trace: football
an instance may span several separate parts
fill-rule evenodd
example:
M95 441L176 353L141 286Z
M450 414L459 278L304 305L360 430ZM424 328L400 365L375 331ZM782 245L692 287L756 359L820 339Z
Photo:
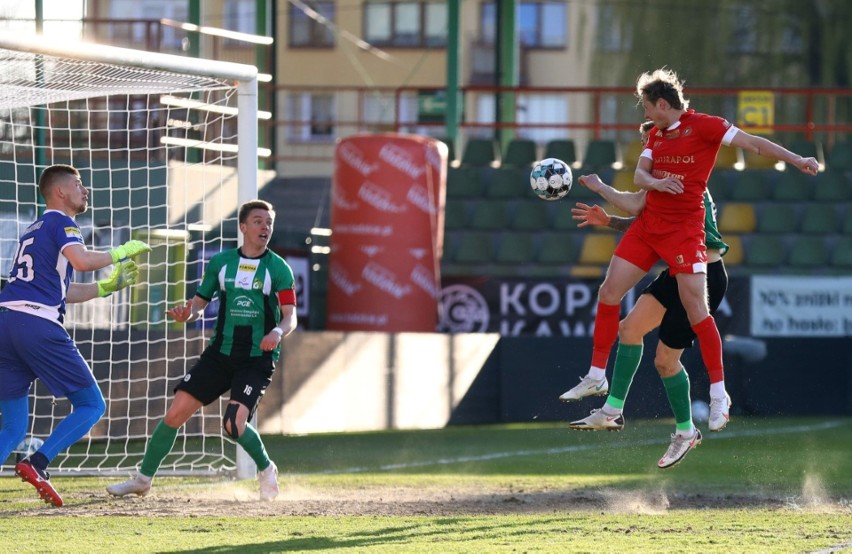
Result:
M554 158L547 158L536 163L530 175L530 180L531 188L539 198L550 201L558 200L566 196L570 192L573 179L570 167L564 161Z

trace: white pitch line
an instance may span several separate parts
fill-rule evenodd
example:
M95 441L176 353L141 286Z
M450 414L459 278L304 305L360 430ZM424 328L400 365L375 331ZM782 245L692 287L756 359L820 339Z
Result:
M464 456L404 463L386 464L376 467L353 467L340 470L325 470L316 472L288 473L293 476L323 475L391 471L421 467L436 466L485 461L514 457L552 455L585 451L603 448L614 448L618 449L669 443L669 439L654 438L628 442L621 442L602 444L588 444L536 450L521 450L500 452L471 456ZM831 421L815 425L803 425L786 427L725 432L713 435L713 440L809 432L826 430L845 425L847 422Z

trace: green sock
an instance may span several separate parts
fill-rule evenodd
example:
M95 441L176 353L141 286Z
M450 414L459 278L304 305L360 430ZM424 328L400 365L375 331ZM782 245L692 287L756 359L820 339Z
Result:
M606 404L618 409L622 409L634 377L642 357L643 348L643 344L633 345L619 344L616 356L611 386Z
M245 430L239 437L236 442L245 450L256 464L259 472L269 467L271 463L259 434L249 423L246 423Z
M674 414L676 423L676 430L683 431L688 431L692 429L693 425L691 413L690 394L690 385L688 375L685 369L681 366L681 371L673 376L662 379L670 405Z
M178 431L178 429L170 427L161 421L157 426L149 439L146 450L140 469L141 474L148 477L153 477L156 473L163 460L171 451L174 445Z

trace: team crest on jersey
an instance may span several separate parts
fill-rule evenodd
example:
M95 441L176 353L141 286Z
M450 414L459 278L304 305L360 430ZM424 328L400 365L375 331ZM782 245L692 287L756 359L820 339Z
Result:
M684 263L684 259L683 255L677 255L675 259L677 265L681 265Z
M80 231L77 227L73 227L69 226L70 227L65 227L65 231L66 237L70 238L74 238L82 240L82 236Z
M688 136L692 134L692 129L691 127L687 127L683 132L683 136Z
M676 129L671 131L667 131L665 134L665 138L670 139L674 139L680 137L681 132L680 129Z
M262 284L259 279L254 279L252 286L252 287L254 290L258 290L262 288Z

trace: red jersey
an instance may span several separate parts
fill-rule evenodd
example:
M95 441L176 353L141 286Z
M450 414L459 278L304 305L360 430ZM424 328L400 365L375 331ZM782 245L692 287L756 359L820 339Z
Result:
M648 191L643 214L647 212L655 214L661 219L676 222L691 218L704 219L704 203L703 196L724 136L732 124L722 118L696 112L691 109L681 116L677 124L666 130L653 129L649 137L647 148L651 150L653 162L652 174L656 179L674 175L681 180L684 186L684 191L678 195L652 190Z

